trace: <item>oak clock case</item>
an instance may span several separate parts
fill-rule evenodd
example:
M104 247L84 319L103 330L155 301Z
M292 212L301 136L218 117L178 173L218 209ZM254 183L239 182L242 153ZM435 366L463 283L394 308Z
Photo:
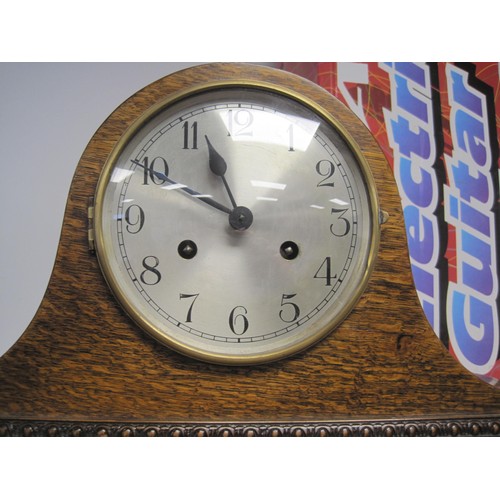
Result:
M377 143L357 117L330 94L309 81L279 70L246 64L211 64L190 68L158 80L131 96L104 121L82 154L70 189L55 266L41 306L22 337L0 360L0 435L141 436L195 436L494 435L500 433L500 393L468 372L450 356L427 323L417 299L410 269L402 210L394 178Z
M370 170L356 144L324 110L305 101L284 87L245 81L212 82L166 100L145 113L127 132L107 161L97 188L95 212L96 252L109 285L129 315L154 338L178 351L206 361L229 364L252 364L268 362L299 352L331 332L348 313L364 290L376 255L379 236L379 212L376 191Z

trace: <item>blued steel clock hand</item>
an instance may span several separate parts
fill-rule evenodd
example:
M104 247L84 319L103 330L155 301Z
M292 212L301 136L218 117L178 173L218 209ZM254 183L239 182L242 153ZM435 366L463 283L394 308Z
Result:
M221 178L228 194L233 208L229 216L229 222L232 228L238 230L245 230L249 228L253 221L253 213L246 207L237 205L231 190L225 178L225 174L227 169L227 165L224 159L214 148L206 135L205 138L208 146L209 154L209 165L210 169L213 173Z
M225 175L227 169L227 165L225 161L221 155L217 152L211 143L206 134L205 137L208 146L209 152L209 166L212 172L217 176L221 177L232 204L233 208L237 208L236 202L229 186L226 180Z
M137 160L132 159L131 162L136 165L148 170L150 172L154 174L157 178L166 182L172 185L179 185L178 189L179 189L189 194L193 197L221 211L230 215L235 211L223 205L209 197L207 197L196 191L171 179L163 173L156 171L146 167Z

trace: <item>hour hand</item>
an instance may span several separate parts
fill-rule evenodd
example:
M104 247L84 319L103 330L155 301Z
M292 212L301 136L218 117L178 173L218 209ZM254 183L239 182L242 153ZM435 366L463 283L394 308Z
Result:
M213 173L221 178L224 184L226 190L229 196L233 208L237 207L234 197L228 184L225 178L225 174L227 169L227 164L223 157L217 152L211 143L206 134L205 137L208 146L209 154L209 165L210 169Z

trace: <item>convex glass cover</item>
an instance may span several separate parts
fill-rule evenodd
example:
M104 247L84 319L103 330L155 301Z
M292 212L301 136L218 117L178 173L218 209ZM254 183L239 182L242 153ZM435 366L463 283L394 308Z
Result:
M348 314L363 291L371 271L379 239L378 202L370 172L354 142L342 130L342 125L313 103L286 90L257 84L213 84L177 95L151 109L129 129L110 156L101 175L96 196L96 249L105 277L124 309L145 331L177 351L210 362L232 364L266 363L305 349L333 330Z

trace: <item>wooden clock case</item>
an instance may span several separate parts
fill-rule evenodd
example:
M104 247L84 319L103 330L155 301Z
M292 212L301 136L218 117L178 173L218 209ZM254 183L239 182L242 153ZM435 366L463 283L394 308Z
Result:
M351 112L322 89L299 77L269 68L249 65L217 64L191 68L160 79L133 95L112 113L91 139L80 160L70 190L54 269L40 308L22 337L0 360L0 435L138 436L235 436L454 435L500 435L500 392L466 371L444 348L425 319L414 289L407 251L405 230L399 196L391 171L374 138ZM359 145L370 165L377 185L381 208L390 215L382 229L379 253L373 274L363 296L347 319L328 337L303 353L270 364L247 367L221 366L193 360L164 347L142 332L121 309L104 280L92 244L92 201L101 169L115 143L137 117L159 100L190 85L199 85L212 80L215 73L220 80L256 79L302 92L336 115Z

